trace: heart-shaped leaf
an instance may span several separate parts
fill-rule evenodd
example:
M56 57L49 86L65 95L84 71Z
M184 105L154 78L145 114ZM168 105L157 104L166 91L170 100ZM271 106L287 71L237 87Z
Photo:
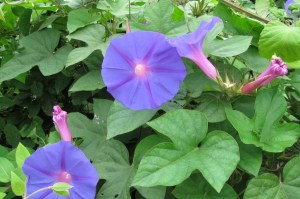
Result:
M286 148L292 146L297 140L300 136L300 125L295 123L281 123L280 120L283 116L287 109L287 104L283 96L279 91L271 90L261 90L258 94L255 103L255 113L254 118L250 119L242 113L238 111L226 109L226 114L228 119L234 127L238 132L242 142L246 144L252 144L263 149L264 150L270 152L282 152Z
M260 198L267 199L295 199L299 197L300 193L300 157L296 157L288 162L285 166L283 170L283 181L279 180L277 176L273 174L267 173L261 175L257 177L252 179L249 183L245 192L244 199L256 199Z
M179 199L197 199L195 198L216 199L218 198L223 199L235 199L237 198L237 194L235 192L232 187L227 184L225 184L221 192L217 193L205 180L201 174L197 173L195 173L189 178L182 183L176 186L176 187L172 193Z
M223 186L235 168L239 160L239 155L238 146L235 140L227 133L220 131L216 131L209 133L206 137L207 125L207 121L204 115L198 111L190 110L175 110L167 113L152 121L147 123L151 127L171 139L173 143L169 142L161 143L151 148L144 156L141 161L133 183L134 186L140 186L149 187L158 185L169 186L177 185L190 176L195 169L199 170L205 178L217 192L220 192ZM201 146L198 145L201 141Z
M299 60L300 54L300 27L290 27L278 21L272 21L266 25L261 34L259 42L259 51L262 56L269 59L275 54L280 57L287 62L291 62Z

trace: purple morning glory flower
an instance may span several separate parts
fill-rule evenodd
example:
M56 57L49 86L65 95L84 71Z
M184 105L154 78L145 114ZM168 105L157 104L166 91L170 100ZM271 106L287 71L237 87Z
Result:
M218 73L216 69L205 56L202 49L203 42L205 38L207 33L213 29L216 24L217 23L221 22L221 19L217 17L213 17L211 21L208 22L206 21L201 22L201 23L197 30L191 33L181 36L174 38L169 39L169 42L172 46L176 47L178 52L180 56L188 58L195 62L200 68L208 77L212 79L216 79Z
M130 32L120 38L113 39L108 48L105 55L102 66L102 74L103 80L107 87L107 90L119 101L128 108L136 110L149 109L155 109L174 97L178 91L180 84L186 76L186 70L182 61L175 48L170 46L163 34L155 32L135 31L137 32Z
M289 10L289 5L295 3L295 0L287 0L285 4L285 9L286 13L291 14L291 10Z
M67 118L67 112L62 110L60 107L60 106L57 105L53 107L53 120L61 136L62 140L67 141L72 141L72 137L71 132L68 125Z
M70 190L70 197L59 196L50 189L40 192L29 198L32 199L68 199L66 198L78 199L95 198L96 186L98 179L98 175L96 170L81 150L71 144L70 142L61 141L57 143L48 145L37 150L29 157L25 161L23 167L24 174L27 176L26 195L27 196L40 189L51 186L58 182L62 182L67 183L73 186Z
M242 93L245 94L249 93L256 89L257 88L265 85L269 83L274 79L277 77L287 75L288 73L288 68L286 64L280 57L277 57L272 60L271 61L268 68L256 78L256 80L246 84L242 87Z

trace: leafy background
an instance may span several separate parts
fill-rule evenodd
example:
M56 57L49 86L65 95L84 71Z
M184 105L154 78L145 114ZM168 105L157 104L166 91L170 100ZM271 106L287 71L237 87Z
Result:
M17 198L25 193L25 178L21 168L25 159L38 148L61 140L51 118L53 105L59 104L65 110L69 112L68 120L75 144L82 150L95 166L101 178L97 187L96 199L143 199L193 199L197 198L222 199L244 198L249 199L297 199L300 194L300 141L300 71L300 37L299 12L288 14L284 11L284 0L238 0L233 2L228 0L215 1L159 0L65 0L37 0L19 1L7 0L0 4L0 158L0 198ZM128 109L112 98L107 91L100 75L101 65L107 47L112 39L125 34L125 21L128 17L132 31L141 30L162 32L167 37L173 37L187 33L196 29L202 20L208 20L213 16L219 16L223 21L208 34L205 40L203 49L210 60L218 69L223 81L219 84L208 79L192 61L183 58L188 74L174 99L166 103L157 110L132 111ZM257 92L249 95L240 95L240 87L266 69L273 54L280 56L288 63L289 71L288 76L277 79Z

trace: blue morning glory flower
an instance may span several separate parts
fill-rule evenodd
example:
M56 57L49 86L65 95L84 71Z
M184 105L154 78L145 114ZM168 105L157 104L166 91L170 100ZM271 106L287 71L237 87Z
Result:
M96 189L96 185L98 181L98 175L96 170L81 150L71 144L71 142L61 141L57 143L48 145L37 150L29 157L24 161L23 170L26 177L27 175L26 192L26 196L27 196L38 190L51 186L59 182L67 183L73 186L70 190L70 197L61 196L55 193L50 189L35 194L29 199L65 199L69 198L76 199L91 199L95 197Z
M105 54L102 66L102 77L108 91L111 95L125 106L134 110L151 109L155 109L174 97L178 91L181 83L186 75L186 69L176 49L169 44L164 35L156 32L147 31L138 31L134 32L129 32L122 37L118 38L112 40Z

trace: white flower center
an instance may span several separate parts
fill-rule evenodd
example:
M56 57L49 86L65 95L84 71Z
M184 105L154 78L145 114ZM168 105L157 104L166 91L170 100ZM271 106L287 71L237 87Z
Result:
M142 76L146 74L147 70L146 66L142 64L137 64L134 69L135 74L138 76Z

